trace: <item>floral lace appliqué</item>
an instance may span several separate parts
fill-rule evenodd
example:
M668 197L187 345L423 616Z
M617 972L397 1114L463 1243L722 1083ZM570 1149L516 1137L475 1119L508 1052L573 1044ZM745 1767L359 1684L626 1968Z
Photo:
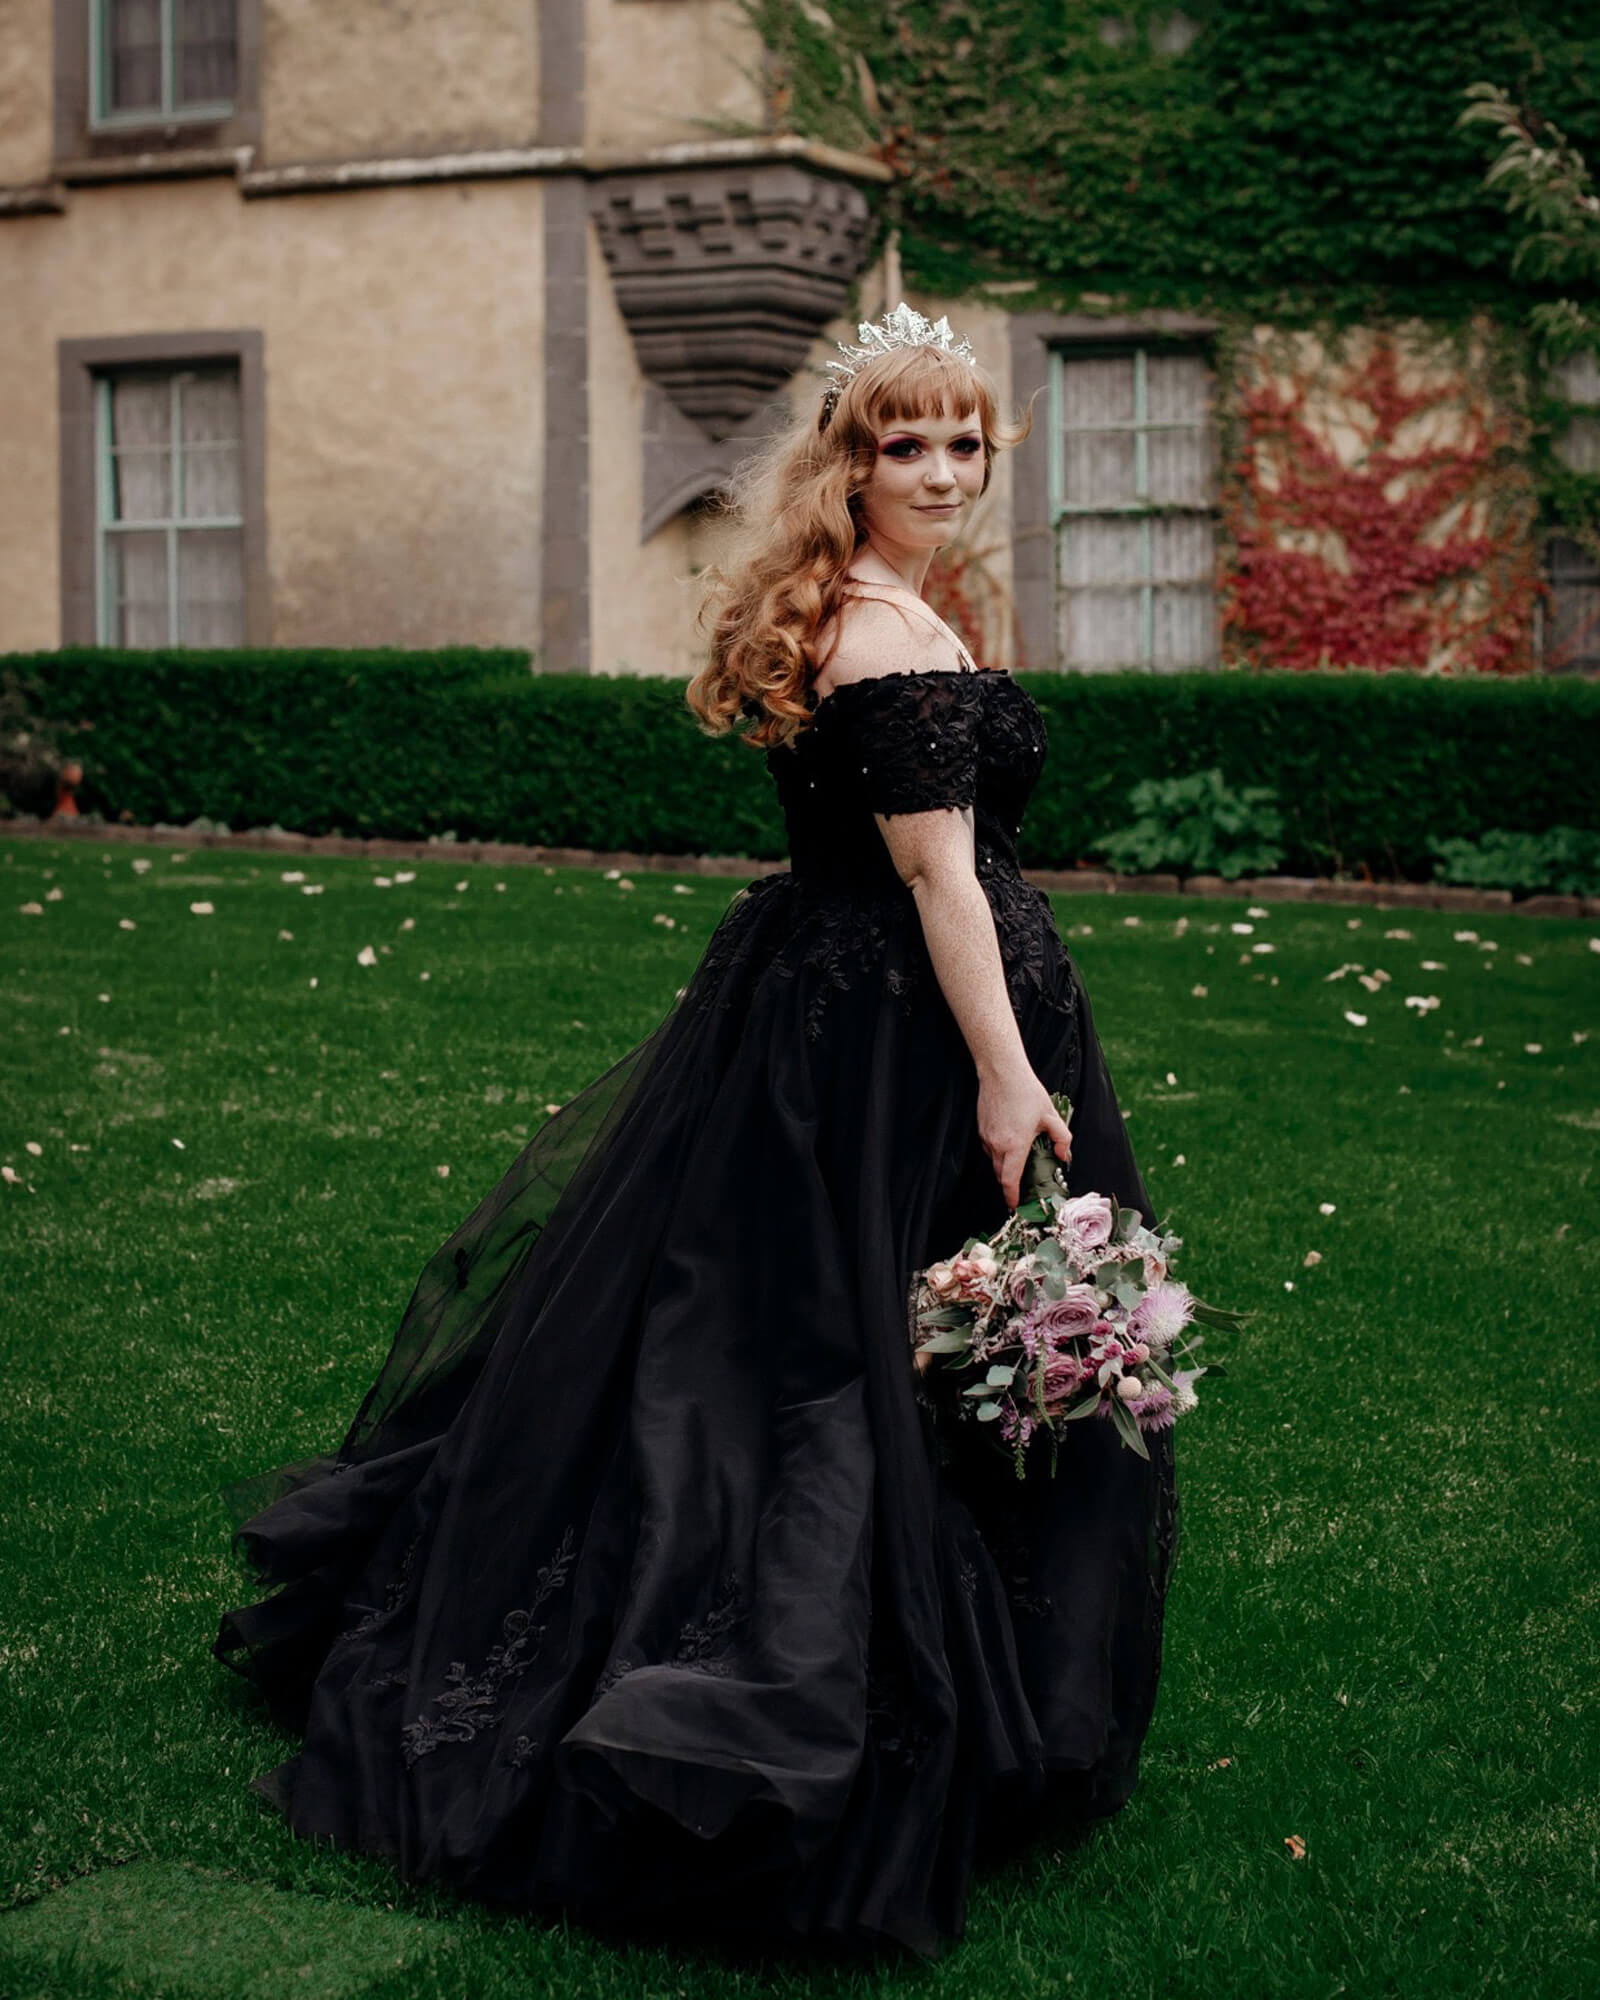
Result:
M574 1532L569 1525L553 1558L537 1572L537 1590L530 1606L509 1612L501 1623L501 1641L491 1649L480 1672L469 1675L465 1661L452 1662L446 1676L446 1687L434 1696L427 1711L401 1729L403 1756L408 1768L446 1742L465 1742L496 1726L501 1718L500 1699L506 1686L520 1677L536 1659L546 1629L537 1616L553 1595L565 1584L577 1554Z
M660 1664L722 1676L732 1674L735 1663L731 1652L734 1636L744 1619L746 1610L739 1578L731 1572L723 1576L704 1619L687 1621L680 1630L671 1656ZM594 1691L595 1700L647 1662L621 1656L611 1662L597 1680Z

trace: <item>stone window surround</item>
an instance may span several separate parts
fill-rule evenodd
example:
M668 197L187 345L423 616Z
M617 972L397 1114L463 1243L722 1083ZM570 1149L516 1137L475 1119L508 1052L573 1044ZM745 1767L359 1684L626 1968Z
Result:
M1058 667L1055 612L1055 537L1050 515L1049 454L1054 442L1043 436L1052 351L1070 347L1151 345L1165 342L1184 347L1207 346L1219 330L1216 319L1163 309L1117 316L1026 312L1011 316L1010 339L1013 401L1027 408L1032 401L1035 435L1013 460L1013 590L1020 644L1019 668L1035 671L1075 671Z
M95 587L96 488L95 377L101 371L126 366L232 360L240 374L245 646L270 644L264 468L265 429L263 335L257 329L136 334L58 341L60 584L62 646L93 646L99 644Z
M227 118L166 118L156 111L145 122L120 124L115 129L91 130L89 118L89 9L101 0L53 0L53 149L57 173L74 164L144 154L195 154L259 144L260 137L260 66L262 0L236 0L237 62L234 108Z

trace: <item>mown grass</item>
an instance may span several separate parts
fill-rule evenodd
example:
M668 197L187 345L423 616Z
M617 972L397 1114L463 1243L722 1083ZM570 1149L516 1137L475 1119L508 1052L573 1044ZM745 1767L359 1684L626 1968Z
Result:
M1600 956L1590 924L1454 917L1171 899L1058 898L1152 1192L1188 1243L1183 1271L1206 1296L1259 1313L1178 1445L1185 1514L1160 1701L1135 1801L1080 1848L1038 1848L977 1882L965 1941L936 1966L758 1969L521 1920L399 1883L380 1865L299 1842L244 1787L288 1747L206 1655L219 1611L242 1598L217 1491L225 1481L334 1443L373 1373L420 1266L545 1113L658 1021L737 883L418 863L406 884L384 863L0 840L0 1141L5 1353L3 1543L0 1994L390 1997L394 1996L955 1995L1593 1995L1600 1986L1600 1751L1593 1638L1600 1616L1595 1309L1599 1252Z

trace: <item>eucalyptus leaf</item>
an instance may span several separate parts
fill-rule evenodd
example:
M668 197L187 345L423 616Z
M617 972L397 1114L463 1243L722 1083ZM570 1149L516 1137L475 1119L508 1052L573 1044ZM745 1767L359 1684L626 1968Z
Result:
M999 1419L1002 1414L1000 1405L995 1402L988 1402L981 1405L976 1412L976 1420L980 1422L993 1421Z
M1212 1306L1195 1298L1192 1303L1193 1318L1196 1322L1225 1330L1239 1330L1250 1320L1255 1317L1254 1313L1234 1310Z
M996 1364L989 1368L985 1380L987 1384L994 1385L1008 1386L1014 1381L1016 1371L1014 1365Z
M955 1332L940 1332L932 1338L918 1343L919 1351L937 1354L964 1353L971 1343L966 1335Z
M1113 1419L1124 1441L1144 1459L1149 1460L1149 1453L1136 1421L1124 1403L1115 1399L1111 1405Z

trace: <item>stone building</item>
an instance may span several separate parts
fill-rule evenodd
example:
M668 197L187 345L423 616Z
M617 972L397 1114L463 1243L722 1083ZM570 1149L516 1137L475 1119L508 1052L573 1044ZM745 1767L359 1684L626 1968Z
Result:
M889 168L789 133L764 51L734 0L63 0L0 1L0 652L74 645L524 645L541 668L687 674L700 658L695 579L716 541L705 501L792 395L811 396L832 341L900 295L872 208ZM951 311L1013 402L1032 404L1034 435L1003 466L944 589L947 609L996 662L1069 670L1223 664L1239 592L1218 552L1237 537L1219 445L1219 386L1236 407L1250 378L1292 429L1257 437L1260 546L1282 575L1284 659L1307 665L1327 641L1293 627L1293 561L1327 543L1333 573L1348 560L1329 524L1295 515L1273 467L1319 453L1355 478L1372 441L1362 402L1376 368L1402 412L1392 444L1484 446L1496 417L1430 391L1426 340L1390 366L1374 351L1330 370L1261 336L1246 354L1221 355L1214 320L1170 311L1023 311L1024 273L975 302L911 295L925 312ZM1547 662L1600 666L1600 578L1575 544L1551 550ZM1471 667L1508 615L1487 558L1404 664ZM1495 551L1465 472L1422 534Z

